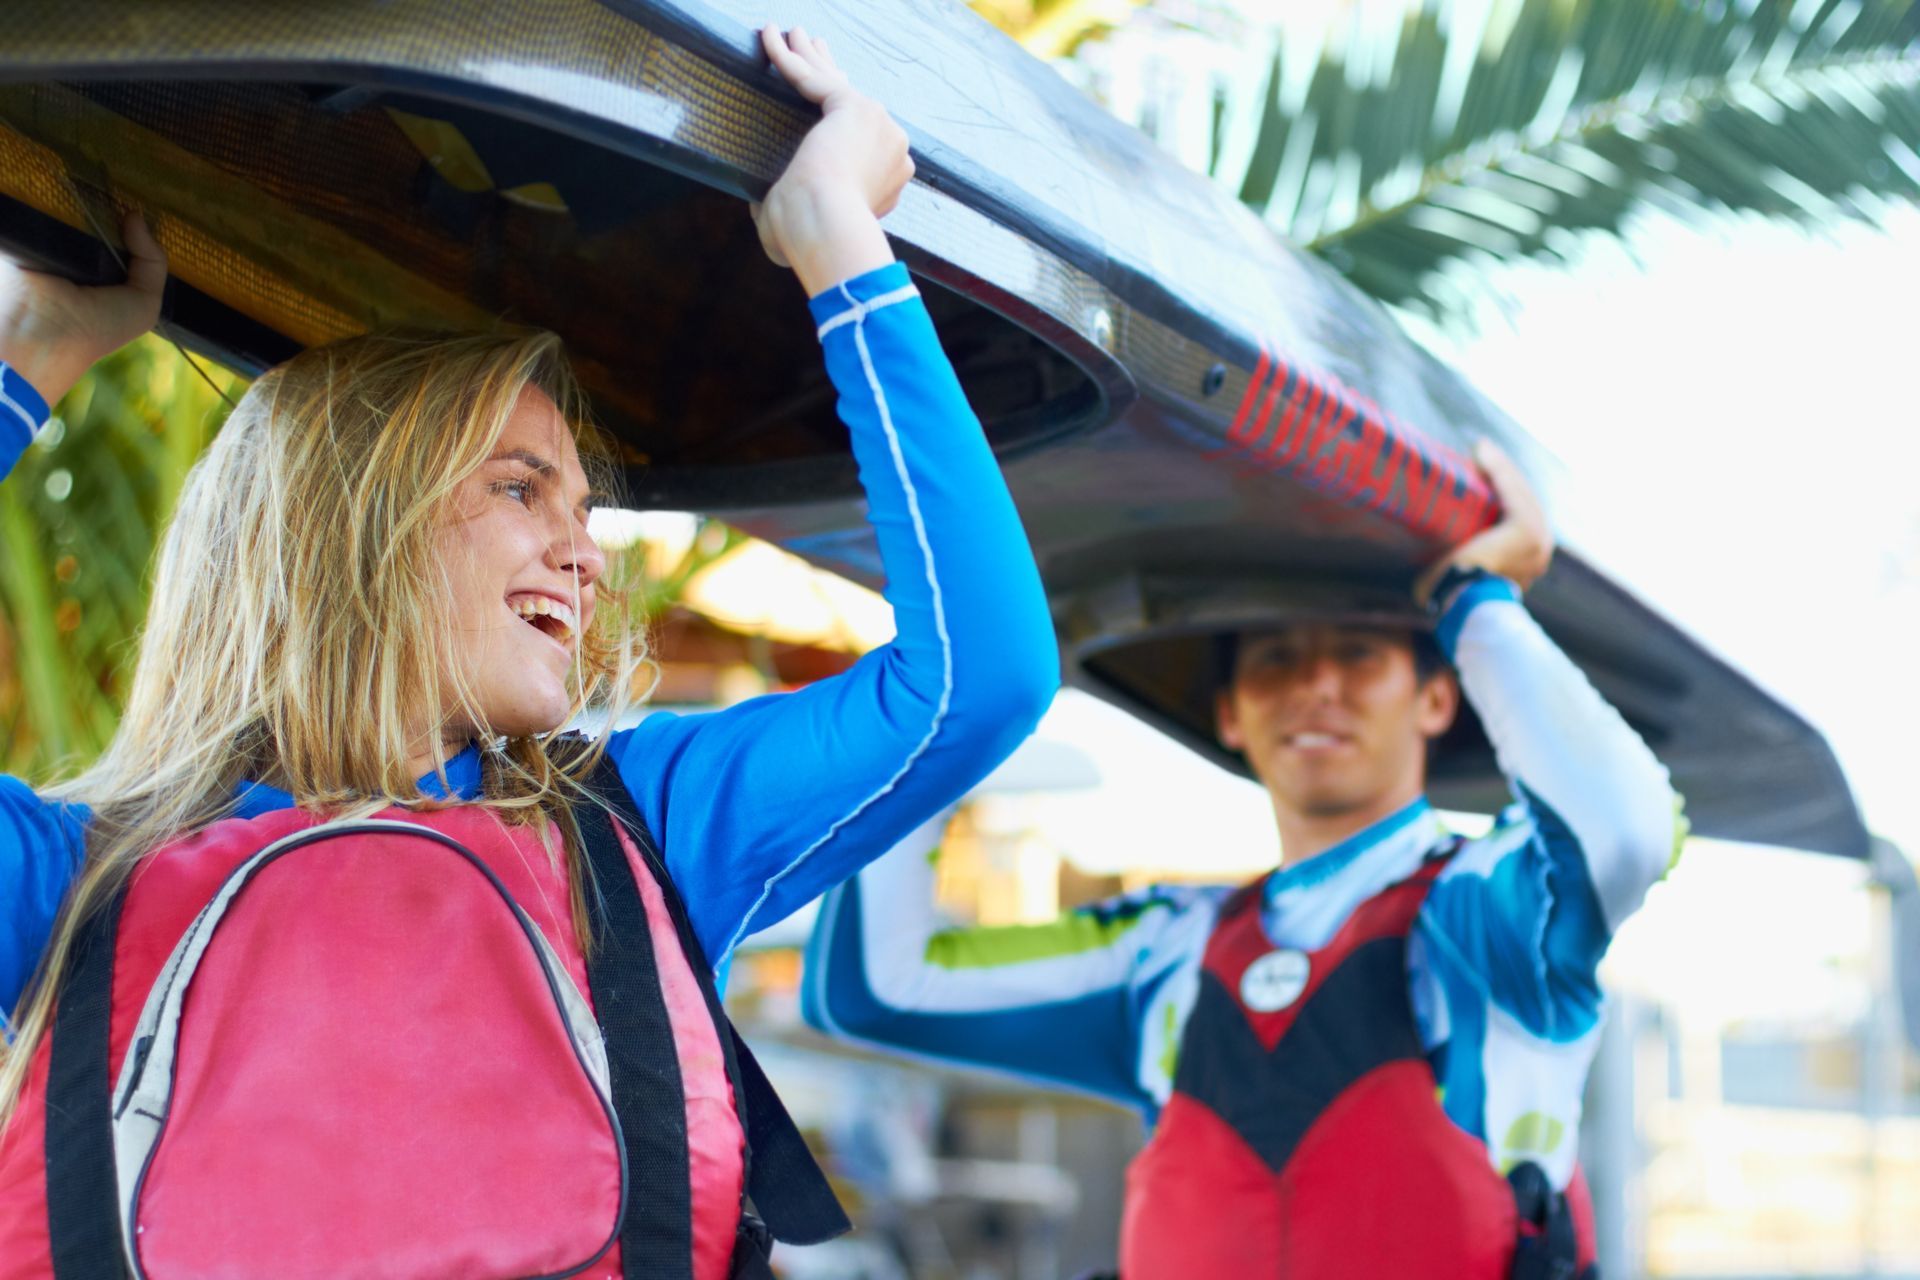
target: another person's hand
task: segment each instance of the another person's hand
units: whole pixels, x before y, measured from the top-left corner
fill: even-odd
[[[877,221],[894,208],[914,171],[905,134],[880,104],[855,90],[822,41],[796,27],[786,37],[770,25],[760,35],[772,65],[807,99],[820,105],[822,113],[767,196],[753,211],[763,245],[773,262],[794,268],[810,294],[892,261],[892,254]]]
[[[158,318],[167,271],[166,259],[139,212],[132,212],[123,222],[123,237],[129,256],[126,284],[85,288],[46,272],[26,269],[0,258],[0,360],[13,367],[51,406],[65,394],[94,363],[153,327]]]
[[[1555,548],[1553,534],[1541,503],[1521,470],[1503,450],[1485,438],[1475,445],[1475,459],[1499,500],[1502,515],[1494,525],[1467,539],[1423,573],[1415,586],[1415,598],[1424,606],[1442,575],[1449,569],[1482,569],[1509,579],[1524,591],[1546,573]]]

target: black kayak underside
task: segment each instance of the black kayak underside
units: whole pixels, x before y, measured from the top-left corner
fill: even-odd
[[[241,369],[257,370],[310,345],[378,326],[542,325],[563,334],[602,423],[617,439],[634,505],[706,511],[869,585],[881,577],[848,449],[798,289],[762,256],[744,208],[777,174],[812,116],[765,67],[753,34],[765,5],[623,0],[374,0],[291,6],[249,0],[14,0],[0,52],[0,247],[83,280],[116,276],[103,236],[129,204],[145,209],[174,265],[165,330]],[[1416,569],[1493,514],[1492,498],[1465,459],[1474,438],[1495,437],[1544,483],[1552,463],[1515,424],[1329,268],[1278,239],[1250,210],[1169,159],[958,4],[782,1],[772,16],[830,37],[838,60],[907,126],[919,172],[887,226],[927,300],[1022,511],[1052,600],[1069,677],[1231,769],[1245,768],[1212,739],[1204,634],[1324,609],[1400,617]],[[1862,856],[1867,836],[1835,757],[1818,731],[1570,551],[1528,598],[1541,622],[1662,756],[1700,833]],[[1441,746],[1431,789],[1437,804],[1488,811],[1510,798],[1483,734],[1469,716]]]

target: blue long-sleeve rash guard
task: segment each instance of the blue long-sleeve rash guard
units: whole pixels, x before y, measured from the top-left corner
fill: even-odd
[[[896,620],[896,638],[835,678],[705,715],[654,714],[609,742],[623,780],[656,837],[710,962],[720,969],[739,939],[780,919],[857,870],[970,788],[1029,734],[1057,688],[1058,662],[1046,600],[1018,517],[994,459],[903,265],[893,264],[824,291],[810,302],[864,486]],[[46,801],[17,779],[0,780],[0,1010],[12,1009],[48,937],[55,912],[78,866],[85,810]],[[14,372],[0,368],[0,470],[10,469],[47,413],[45,403]],[[249,816],[293,804],[285,793],[254,783],[241,796],[240,813]],[[447,763],[455,794],[476,794],[478,757],[471,749]]]

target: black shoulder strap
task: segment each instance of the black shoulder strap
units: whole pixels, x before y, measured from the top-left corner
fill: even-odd
[[[125,893],[118,892],[79,928],[71,966],[61,986],[50,1036],[49,1071],[45,1108],[45,1157],[49,1232],[54,1273],[59,1280],[123,1280],[124,1271],[111,1117],[110,1046],[110,1013],[117,926]]]
[[[691,1280],[692,1212],[687,1129],[683,1107],[661,1107],[661,1099],[682,1099],[684,1093],[670,1017],[665,1002],[644,908],[630,870],[609,860],[607,846],[620,856],[603,810],[583,803],[574,810],[591,873],[586,886],[588,915],[593,934],[587,965],[593,1005],[606,1044],[612,1100],[626,1145],[628,1174],[627,1211],[620,1237],[624,1274],[631,1279],[657,1276]]]
[[[699,984],[720,1040],[748,1144],[746,1171],[747,1192],[775,1238],[793,1244],[815,1244],[850,1230],[850,1223],[799,1132],[752,1053],[724,1012],[703,947],[692,930],[682,901],[645,822],[636,809],[610,758],[602,760],[592,784],[624,827],[661,890],[689,965]],[[589,977],[598,1007],[602,981],[596,970],[624,952],[608,935],[630,929],[604,929],[600,922],[628,912],[640,940],[647,937],[645,916],[633,878],[606,811],[587,803],[574,810],[595,882],[589,895],[589,911],[596,923],[596,954],[589,962]],[[658,1121],[655,1117],[629,1125],[624,1109],[620,1116],[629,1133]],[[613,1055],[615,1028],[601,1015]],[[614,1072],[616,1106],[620,1105],[619,1071]],[[681,1179],[686,1165],[682,1132]],[[653,974],[652,988],[658,997],[658,978]],[[671,1045],[670,1030],[662,1044]]]

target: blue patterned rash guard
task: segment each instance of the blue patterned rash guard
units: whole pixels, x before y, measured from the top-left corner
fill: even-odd
[[[1613,933],[1670,865],[1685,827],[1664,767],[1526,612],[1510,582],[1484,577],[1452,600],[1437,632],[1513,786],[1516,800],[1488,835],[1462,843],[1436,881],[1409,937],[1407,978],[1412,1007],[1450,1119],[1484,1143],[1497,1168],[1534,1159],[1563,1187],[1571,1175],[1584,1081],[1604,1011],[1596,969]],[[966,1062],[1098,1095],[1139,1109],[1150,1124],[1170,1096],[1185,1026],[1197,995],[1203,951],[1232,886],[1158,886],[1031,925],[944,929],[933,913],[932,858],[944,824],[938,818],[827,898],[809,945],[802,996],[807,1021],[830,1033],[937,1059]],[[1455,842],[1423,799],[1316,856],[1270,873],[1264,880],[1262,924],[1275,947],[1314,951],[1327,943],[1360,903],[1413,873],[1428,855]]]
[[[836,677],[704,715],[657,713],[614,735],[609,747],[633,799],[657,838],[708,957],[719,970],[742,936],[772,924],[848,876],[968,790],[1030,733],[1058,686],[1058,660],[1048,608],[1023,529],[990,449],[903,265],[892,264],[824,291],[810,303],[857,461],[896,623],[896,638]],[[85,810],[46,801],[18,779],[0,777],[0,1010],[12,1009],[45,944],[61,899],[78,866]],[[10,369],[0,376],[0,463],[10,469],[48,412],[43,401]],[[471,748],[445,766],[454,794],[476,794],[481,763]],[[292,805],[286,793],[253,783],[238,798],[245,817]]]

